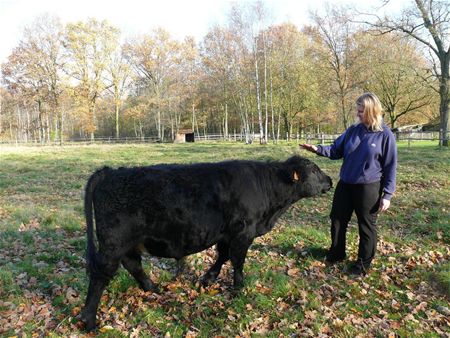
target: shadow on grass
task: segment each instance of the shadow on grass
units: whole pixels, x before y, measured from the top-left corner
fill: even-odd
[[[328,250],[322,247],[314,246],[308,246],[310,247],[305,247],[303,251],[301,252],[306,252],[308,257],[309,256],[317,260],[321,260],[325,258]]]
[[[305,246],[300,249],[294,248],[291,246],[285,245],[287,246],[276,246],[268,244],[264,244],[254,243],[249,249],[262,252],[275,252],[285,256],[294,254],[296,256],[300,259],[312,258],[318,260],[323,260],[326,256],[328,250],[322,247],[315,245]]]

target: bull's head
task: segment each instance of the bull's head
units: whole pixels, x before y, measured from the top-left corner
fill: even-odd
[[[299,198],[315,196],[330,190],[332,186],[332,179],[327,175],[314,163],[308,159],[298,156],[294,156],[285,161],[285,168],[289,174],[290,180],[295,186],[295,191],[299,194]]]

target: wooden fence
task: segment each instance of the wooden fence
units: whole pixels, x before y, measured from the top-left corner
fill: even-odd
[[[154,135],[149,137],[123,137],[119,138],[111,137],[97,137],[93,140],[89,138],[73,138],[64,140],[62,143],[66,145],[75,144],[92,144],[96,143],[103,144],[119,144],[158,143],[168,143],[173,142],[170,138],[163,141]],[[310,134],[300,134],[292,135],[289,139],[288,135],[279,140],[285,141],[288,140],[299,143],[304,142],[314,144],[330,144],[341,134],[323,134],[325,133],[315,134]],[[426,140],[439,141],[440,146],[442,143],[441,132],[427,132],[414,131],[410,132],[395,132],[397,141],[407,141],[409,146],[412,141]],[[240,133],[229,134],[227,138],[222,134],[205,134],[195,135],[195,142],[224,141],[245,142],[246,136]],[[60,144],[59,140],[55,140],[44,144],[41,144],[38,140],[26,142],[12,141],[0,141],[0,144],[10,145],[56,145]],[[249,137],[251,142],[259,143],[259,134],[253,134]],[[268,142],[274,142],[270,136]]]

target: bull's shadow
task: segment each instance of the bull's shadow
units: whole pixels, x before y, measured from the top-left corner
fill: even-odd
[[[318,260],[324,260],[327,253],[327,249],[316,245],[305,246],[300,248],[295,248],[289,245],[281,246],[274,245],[270,244],[265,244],[253,243],[249,250],[256,250],[262,252],[275,252],[284,256],[291,256],[293,255],[299,259],[302,260],[302,259],[311,258]]]

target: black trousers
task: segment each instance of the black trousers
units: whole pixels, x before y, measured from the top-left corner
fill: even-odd
[[[381,195],[380,186],[380,182],[376,182],[368,184],[349,184],[339,181],[335,189],[330,217],[331,219],[331,239],[333,240],[327,257],[341,259],[346,256],[346,235],[348,224],[354,211],[357,217],[359,233],[359,239],[358,262],[363,264],[365,268],[369,266],[375,255],[377,242],[377,230],[376,223]]]

